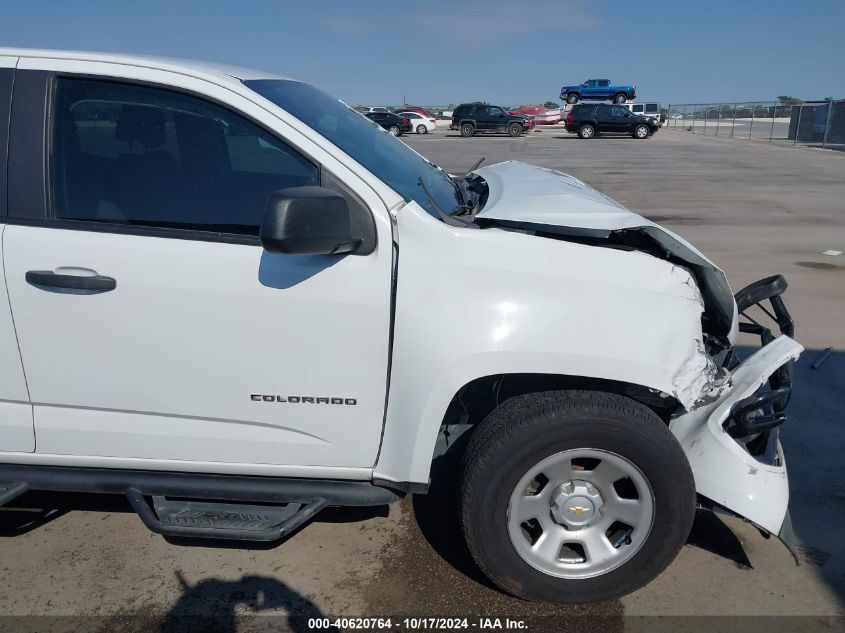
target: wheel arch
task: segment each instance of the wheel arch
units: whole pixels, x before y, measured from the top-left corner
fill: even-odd
[[[627,397],[651,409],[667,424],[680,405],[677,399],[656,389],[643,385],[621,381],[589,376],[519,372],[481,376],[466,383],[456,390],[441,420],[440,428],[454,424],[465,424],[471,426],[478,424],[493,410],[509,399],[523,395],[548,391],[575,390],[611,393]]]

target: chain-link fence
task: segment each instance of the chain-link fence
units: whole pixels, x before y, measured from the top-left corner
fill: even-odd
[[[801,144],[845,150],[845,100],[825,100],[791,104],[777,102],[751,102],[688,104],[669,104],[665,128],[695,134],[719,136],[784,143]]]

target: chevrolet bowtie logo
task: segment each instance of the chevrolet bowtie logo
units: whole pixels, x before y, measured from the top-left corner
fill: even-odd
[[[569,511],[575,513],[576,515],[580,515],[588,512],[589,508],[578,506],[573,506],[569,508]]]

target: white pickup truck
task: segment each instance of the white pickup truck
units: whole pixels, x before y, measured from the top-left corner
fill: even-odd
[[[661,573],[685,542],[697,506],[736,513],[771,534],[789,538],[787,475],[778,436],[791,386],[791,363],[801,351],[781,295],[787,284],[775,276],[732,295],[723,273],[690,244],[566,174],[511,161],[449,175],[339,101],[307,84],[255,71],[160,59],[68,52],[0,49],[0,221],[3,282],[0,299],[0,506],[29,490],[125,493],[147,527],[163,535],[256,540],[279,540],[327,506],[381,505],[428,489],[433,458],[464,445],[461,472],[454,482],[465,541],[482,571],[501,588],[530,600],[599,601],[632,591]],[[735,348],[739,330],[760,335],[763,347],[741,360]],[[767,301],[773,324],[749,315]]]

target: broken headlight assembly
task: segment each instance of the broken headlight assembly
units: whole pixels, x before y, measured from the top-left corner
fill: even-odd
[[[792,361],[788,361],[774,372],[763,386],[752,395],[735,403],[723,426],[726,433],[742,444],[751,455],[766,463],[774,463],[777,459],[777,428],[786,421],[786,410],[792,390]],[[794,323],[781,296],[788,286],[783,276],[777,275],[756,282],[734,294],[740,318],[739,332],[759,335],[762,346],[766,346],[777,338],[771,329],[749,314],[751,308],[757,308],[776,324],[780,334],[792,337],[794,333]],[[739,363],[735,353],[731,353],[726,363],[730,367]]]

